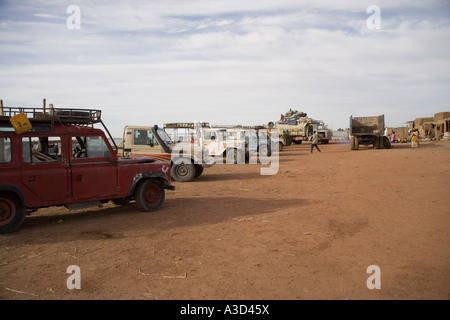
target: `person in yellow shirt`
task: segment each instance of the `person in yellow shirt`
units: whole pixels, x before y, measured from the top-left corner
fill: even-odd
[[[411,147],[414,148],[418,148],[419,146],[419,134],[417,130],[413,130],[411,140]]]

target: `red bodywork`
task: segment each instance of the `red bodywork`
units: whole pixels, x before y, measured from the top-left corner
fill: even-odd
[[[0,131],[0,138],[7,138],[11,147],[10,161],[0,162],[0,190],[14,191],[21,199],[26,208],[36,208],[83,202],[117,199],[133,196],[135,187],[141,179],[150,178],[157,178],[166,189],[172,189],[169,164],[145,157],[118,158],[107,138],[102,130],[87,126],[66,125],[55,123],[53,127],[46,131],[37,130],[18,135],[14,132]],[[28,163],[23,159],[28,147],[23,142],[27,137],[44,138],[50,136],[55,139],[60,139],[59,159],[55,161]],[[73,158],[73,144],[76,137],[91,137],[102,144],[105,156],[85,158]],[[33,124],[33,129],[39,128],[39,124]],[[2,123],[2,128],[7,127],[6,123]]]

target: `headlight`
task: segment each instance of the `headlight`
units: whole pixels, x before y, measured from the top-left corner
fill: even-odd
[[[203,159],[205,159],[205,160],[209,158],[209,149],[207,148],[203,148]]]

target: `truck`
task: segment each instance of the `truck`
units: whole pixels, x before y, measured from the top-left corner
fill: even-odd
[[[328,144],[333,138],[333,131],[326,126],[323,122],[320,122],[318,126],[318,130],[319,140],[321,144]]]
[[[351,150],[359,150],[360,145],[369,146],[378,149],[384,148],[388,149],[391,148],[391,144],[388,138],[383,135],[385,127],[384,114],[376,116],[356,117],[350,116],[349,137],[350,135],[350,146]]]
[[[204,169],[214,166],[215,162],[210,156],[209,150],[194,141],[186,140],[175,143],[169,136],[165,130],[157,125],[151,126],[138,126],[126,125],[124,128],[123,139],[118,148],[118,156],[146,156],[154,158],[167,163],[170,165],[171,176],[174,181],[181,182],[185,182],[190,181],[202,175]]]
[[[313,135],[314,131],[317,131],[319,126],[320,122],[312,119],[304,120],[298,119],[295,124],[277,123],[274,124],[269,122],[269,126],[273,125],[280,132],[280,136],[287,136],[292,142],[296,144],[300,144],[304,141],[309,141],[310,137]]]
[[[111,136],[101,118],[101,110],[90,109],[44,108],[2,108],[0,110],[0,234],[14,232],[22,225],[26,216],[42,208],[54,206],[63,206],[69,209],[78,209],[99,206],[111,201],[119,205],[127,204],[133,201],[141,211],[155,211],[161,208],[165,199],[165,190],[176,190],[172,184],[169,164],[150,157],[118,157],[116,143],[111,144],[105,133]],[[26,124],[30,127],[27,131],[18,133],[18,129]],[[97,128],[98,124],[102,124],[104,129]],[[25,120],[16,121],[18,116]]]

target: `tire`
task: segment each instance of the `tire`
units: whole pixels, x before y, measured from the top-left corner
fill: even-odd
[[[299,145],[302,144],[302,140],[293,140],[292,142],[295,144]]]
[[[383,144],[384,148],[389,149],[391,148],[391,143],[388,138],[389,137],[383,136]]]
[[[149,212],[158,210],[162,205],[164,201],[165,197],[165,193],[162,183],[155,179],[147,179],[141,182],[140,182],[136,189],[135,196],[136,203],[138,207],[141,211],[145,211]]]
[[[375,138],[374,147],[377,149],[381,149],[382,138],[381,137],[377,137]]]
[[[359,150],[359,139],[356,137],[355,136],[354,143],[354,150]]]
[[[280,142],[276,144],[278,144],[278,147],[274,149],[277,150],[280,152],[283,150],[284,146],[284,144]]]
[[[0,234],[4,234],[12,232],[16,230],[21,226],[24,221],[26,215],[26,211],[19,198],[15,194],[6,192],[4,194],[3,191],[0,195]]]
[[[355,150],[355,139],[357,139],[353,136],[351,136],[350,140],[350,144],[351,150]]]
[[[271,155],[270,148],[266,145],[260,145],[259,148],[259,156],[262,157],[267,157]]]
[[[239,164],[243,163],[242,160],[243,160],[245,156],[243,153],[236,149],[230,149],[226,151],[226,163],[229,164]]]
[[[202,172],[203,174],[204,168],[204,167],[200,165],[195,165],[195,173],[194,178],[196,178],[200,176],[201,176]]]
[[[171,168],[171,173],[172,179],[178,182],[186,182],[191,180],[195,177],[196,173],[195,165],[191,163],[186,163],[176,164],[174,163]]]

